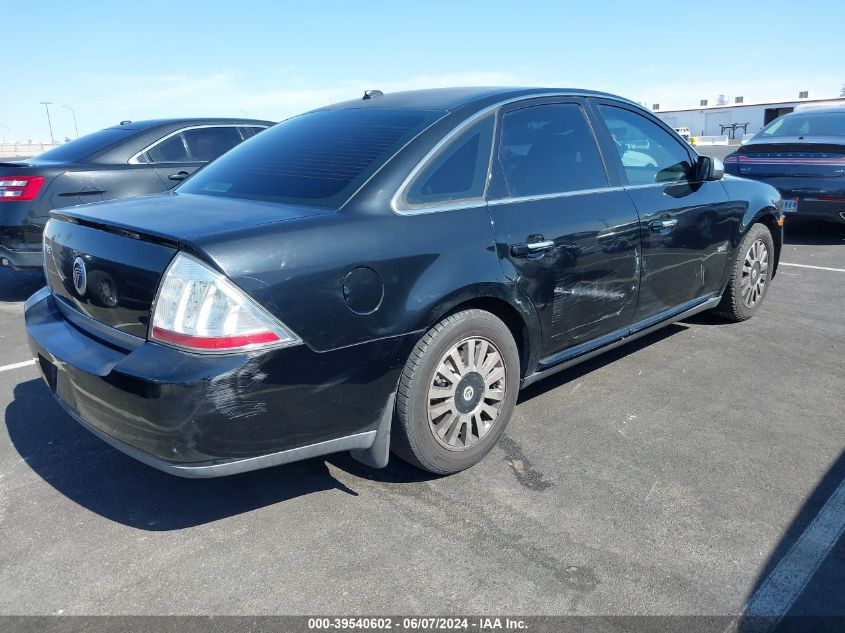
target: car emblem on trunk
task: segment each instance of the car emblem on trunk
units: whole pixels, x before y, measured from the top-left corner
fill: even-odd
[[[75,289],[81,297],[85,294],[87,287],[87,272],[84,261],[81,257],[77,257],[74,261],[72,271],[73,284]]]

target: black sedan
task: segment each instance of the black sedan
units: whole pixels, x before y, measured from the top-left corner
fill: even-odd
[[[635,103],[606,94],[571,89],[435,89],[387,95],[369,92],[363,100],[334,105],[290,119],[243,143],[168,194],[54,212],[45,232],[47,286],[29,299],[24,310],[30,344],[50,389],[73,417],[107,442],[150,465],[181,476],[210,478],[345,450],[372,466],[385,466],[390,452],[433,473],[452,473],[478,462],[497,442],[506,428],[521,387],[692,314],[712,309],[737,322],[758,312],[777,266],[782,240],[781,199],[771,186],[723,175],[719,161],[699,156],[675,132]]]
[[[51,210],[96,201],[166,192],[194,171],[248,138],[272,125],[269,121],[242,119],[181,119],[127,122],[88,135],[27,160],[0,163],[0,265],[22,268],[42,266],[41,235]]]
[[[725,158],[726,172],[771,184],[779,190],[784,200],[784,212],[798,219],[845,223],[845,108],[832,107],[806,110],[785,115],[772,122],[739,149]]]

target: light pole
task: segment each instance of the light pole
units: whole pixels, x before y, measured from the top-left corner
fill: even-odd
[[[6,140],[4,135],[10,131],[10,129],[8,126],[4,125],[0,125],[0,143],[1,143],[5,144]]]
[[[50,137],[51,143],[56,143],[53,134],[52,127],[49,110],[49,106],[53,102],[40,102],[40,104],[45,105],[46,114],[47,114],[48,125],[50,133]]]
[[[72,114],[76,136],[76,138],[79,138],[78,128],[74,109],[70,106],[66,105],[61,106],[68,109]]]

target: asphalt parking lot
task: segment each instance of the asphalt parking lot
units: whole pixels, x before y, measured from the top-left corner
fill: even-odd
[[[24,299],[41,285],[39,274],[0,272],[0,614],[238,614],[271,613],[394,614],[399,613],[630,614],[739,614],[748,604],[799,613],[845,613],[845,513],[839,504],[845,474],[843,393],[845,370],[845,232],[813,227],[789,236],[780,270],[759,316],[742,324],[726,324],[704,315],[676,325],[526,389],[502,442],[481,465],[448,478],[433,478],[395,460],[385,471],[371,470],[342,455],[216,480],[183,480],[156,472],[117,452],[80,428],[51,399],[29,359],[21,316]]]

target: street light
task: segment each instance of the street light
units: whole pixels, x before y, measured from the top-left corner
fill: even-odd
[[[53,102],[41,102],[39,103],[45,106],[50,134],[51,143],[55,143],[50,116],[49,110],[49,106]]]
[[[70,106],[66,105],[61,106],[68,109],[72,114],[76,136],[76,138],[79,138],[79,136],[76,118],[74,109]]]
[[[0,125],[0,143],[5,144],[6,141],[5,134],[9,132],[10,130],[9,126],[4,125]]]

